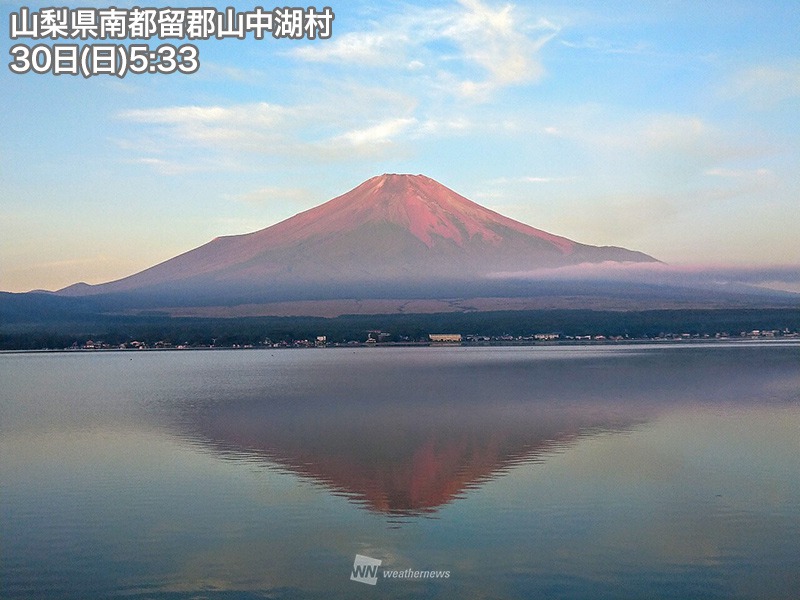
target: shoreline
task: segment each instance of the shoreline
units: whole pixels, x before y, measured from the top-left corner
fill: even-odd
[[[791,334],[786,336],[770,337],[754,337],[647,339],[600,340],[504,341],[463,342],[459,343],[417,342],[391,342],[371,343],[361,342],[328,344],[324,346],[304,345],[250,346],[202,346],[180,347],[98,348],[53,348],[0,350],[0,355],[10,354],[99,353],[171,352],[212,351],[246,351],[350,349],[361,348],[489,348],[512,347],[564,347],[663,346],[725,345],[744,345],[769,344],[800,345],[800,334]]]

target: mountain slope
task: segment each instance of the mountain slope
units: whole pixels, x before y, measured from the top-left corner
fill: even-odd
[[[347,193],[265,229],[248,234],[216,238],[209,243],[124,279],[96,286],[76,285],[60,291],[64,295],[82,295],[140,290],[181,289],[188,291],[285,286],[304,286],[383,281],[474,281],[495,272],[526,271],[537,268],[609,261],[654,262],[651,256],[621,248],[584,245],[534,228],[504,216],[471,201],[431,179],[421,175],[385,175],[373,177]]]

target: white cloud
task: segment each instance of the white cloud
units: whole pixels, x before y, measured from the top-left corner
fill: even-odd
[[[577,177],[564,177],[542,176],[520,176],[511,178],[503,177],[494,179],[488,182],[490,185],[501,185],[519,183],[559,183],[575,181]]]
[[[369,127],[351,130],[344,133],[333,139],[332,142],[344,142],[352,146],[358,147],[391,142],[394,137],[407,130],[417,122],[414,118],[392,118]]]
[[[602,150],[615,149],[653,152],[692,153],[714,146],[721,135],[714,126],[700,116],[668,113],[644,114],[626,118],[625,122],[614,118],[601,107],[587,107],[583,110],[578,109],[563,122],[546,127],[543,132],[560,137],[569,138]]]
[[[257,85],[269,80],[267,73],[259,69],[249,68],[244,68],[207,61],[203,61],[201,69],[192,76],[204,80],[213,81],[224,80],[228,80],[240,83],[253,84]]]
[[[774,153],[775,149],[756,132],[743,132],[724,127],[702,115],[671,113],[647,113],[629,116],[623,120],[604,107],[586,106],[564,111],[560,119],[553,119],[543,131],[545,135],[574,143],[588,152],[590,157],[606,164],[608,170],[628,171],[632,177],[647,175],[662,186],[671,182],[678,183],[702,175],[726,162],[759,159]]]
[[[701,118],[694,116],[666,114],[654,116],[644,124],[640,131],[636,133],[637,137],[649,147],[654,148],[667,148],[676,150],[695,147],[699,144],[703,144],[712,136],[712,128]]]
[[[362,66],[391,66],[396,65],[398,59],[406,54],[405,49],[409,43],[408,37],[402,33],[391,31],[381,31],[379,32],[349,32],[336,37],[324,44],[311,45],[298,48],[293,51],[294,56],[310,62],[324,62],[353,63]]]
[[[453,117],[455,118],[433,119],[429,119],[420,124],[414,134],[415,138],[446,133],[460,133],[467,132],[473,129],[474,125],[471,120],[464,117]]]
[[[119,119],[149,126],[147,132],[138,134],[136,139],[124,138],[116,142],[128,152],[141,152],[143,156],[133,161],[150,165],[161,174],[174,175],[202,169],[189,160],[195,150],[202,150],[206,162],[210,157],[209,150],[227,159],[228,164],[236,164],[231,155],[258,154],[340,160],[373,153],[377,156],[404,140],[413,140],[438,135],[458,134],[471,130],[474,124],[466,117],[454,116],[428,118],[422,122],[412,115],[416,106],[411,100],[384,90],[344,86],[338,91],[342,98],[324,105],[301,104],[290,108],[272,104],[259,103],[224,106],[182,106],[129,110],[118,113]],[[351,102],[344,101],[356,96],[363,101],[363,109],[357,114],[353,114]]]
[[[525,183],[553,183],[573,181],[576,178],[572,177],[551,177],[531,176],[527,176],[520,179]]]
[[[140,162],[149,163],[162,174],[175,174],[188,169],[169,164],[214,161],[218,164],[238,165],[255,156],[318,158],[339,160],[352,158],[354,146],[367,151],[371,144],[390,144],[399,136],[413,135],[417,121],[413,114],[417,106],[416,100],[407,94],[375,86],[365,86],[353,81],[325,83],[326,95],[318,100],[314,96],[291,106],[262,102],[222,105],[173,106],[124,110],[116,114],[117,120],[137,125],[133,132],[114,141],[129,154],[141,154]],[[358,110],[353,109],[356,98]]]
[[[155,157],[142,157],[132,160],[133,163],[145,165],[150,167],[160,174],[170,176],[177,175],[181,175],[201,170],[201,167],[198,165],[167,160]]]
[[[575,41],[561,40],[561,44],[567,48],[579,50],[587,50],[597,52],[604,54],[640,54],[649,50],[651,46],[644,42],[638,42],[631,44],[623,44],[596,37],[589,37],[579,41]]]
[[[116,115],[121,120],[149,126],[145,131],[137,133],[136,139],[122,139],[117,142],[129,150],[138,150],[146,155],[138,161],[152,166],[165,175],[200,169],[198,166],[176,166],[179,162],[188,165],[198,149],[203,150],[204,164],[213,159],[217,164],[235,165],[236,161],[230,155],[244,152],[262,154],[289,152],[298,144],[294,137],[305,129],[319,124],[324,117],[309,106],[289,107],[264,102],[223,106],[178,106],[122,111]],[[169,154],[169,160],[162,158],[158,154]],[[209,154],[210,149],[216,156]]]
[[[144,155],[132,161],[148,165],[163,175],[176,175],[202,170],[210,166],[215,170],[222,165],[235,170],[249,156],[266,155],[286,157],[302,154],[307,157],[313,156],[323,134],[312,135],[313,130],[325,127],[325,117],[309,106],[290,108],[277,107],[279,112],[284,111],[284,119],[263,109],[262,105],[248,105],[174,107],[125,111],[117,116],[122,120],[131,121],[149,126],[144,132],[139,132],[135,139],[119,139],[118,144],[129,152],[140,152]],[[303,140],[304,135],[310,135],[311,139]]]
[[[460,48],[466,61],[481,67],[488,76],[481,81],[464,80],[460,88],[468,95],[481,94],[494,88],[540,79],[545,72],[537,56],[538,51],[557,34],[558,28],[548,21],[542,20],[536,23],[534,28],[538,35],[530,36],[521,28],[515,9],[512,5],[506,5],[499,9],[476,0],[461,0],[460,4],[466,9],[441,33],[444,37],[452,39]]]
[[[750,170],[719,168],[713,168],[705,170],[704,174],[709,176],[727,178],[764,178],[772,176],[773,172],[769,169],[763,168],[759,168],[754,170]]]
[[[762,65],[741,70],[733,76],[721,91],[723,96],[729,98],[743,98],[757,109],[769,109],[787,100],[800,98],[800,61],[795,61],[786,65]]]
[[[302,47],[293,51],[294,56],[306,61],[388,68],[393,70],[400,64],[413,71],[428,70],[435,81],[455,81],[447,88],[464,96],[482,99],[497,89],[540,79],[545,72],[538,58],[538,51],[559,32],[559,28],[547,19],[532,20],[517,7],[510,4],[499,6],[476,0],[460,0],[457,5],[446,8],[408,8],[401,14],[387,15],[369,31],[345,33],[328,43]],[[436,45],[448,47],[446,51],[431,51]]]
[[[257,103],[228,106],[179,106],[148,109],[136,109],[119,112],[120,119],[153,125],[165,125],[173,128],[175,134],[184,140],[212,146],[223,144],[229,145],[265,142],[264,137],[274,137],[269,132],[282,129],[290,122],[298,119],[298,109],[261,102]]]

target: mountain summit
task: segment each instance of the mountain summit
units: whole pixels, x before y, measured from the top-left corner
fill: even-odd
[[[477,204],[424,175],[386,174],[371,178],[345,194],[274,225],[249,234],[219,237],[204,245],[129,277],[97,286],[71,286],[60,293],[74,295],[150,290],[190,291],[247,289],[251,292],[273,289],[378,282],[475,281],[497,272],[529,271],[538,268],[610,261],[627,262],[654,262],[651,256],[617,247],[599,247],[583,244],[533,228]]]

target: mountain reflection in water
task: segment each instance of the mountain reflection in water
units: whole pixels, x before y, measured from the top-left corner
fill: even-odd
[[[262,403],[245,402],[230,404],[205,414],[202,421],[196,423],[195,438],[204,440],[210,447],[231,457],[263,458],[301,475],[310,477],[372,510],[394,514],[414,514],[431,512],[518,462],[532,460],[590,432],[625,427],[634,421],[610,415],[588,414],[569,408],[526,407],[515,404],[455,407],[406,403],[402,409],[382,403],[368,409],[356,404],[275,409]]]
[[[278,365],[265,360],[262,386],[249,380],[240,395],[231,396],[231,381],[224,382],[224,395],[206,389],[204,401],[180,408],[177,424],[180,435],[230,459],[262,461],[316,481],[373,511],[398,515],[429,514],[519,463],[541,460],[581,437],[603,432],[622,431],[647,421],[669,406],[678,403],[752,397],[752,390],[762,390],[770,375],[770,368],[742,370],[737,360],[717,361],[714,353],[693,352],[689,362],[682,354],[654,349],[613,352],[607,348],[601,353],[560,349],[499,353],[465,352],[461,361],[452,361],[454,349],[441,349],[450,358],[440,363],[438,350],[400,354],[405,350],[369,355],[362,352],[347,362],[338,351],[323,352],[307,363],[292,363],[290,376]],[[738,358],[747,362],[748,353],[742,350]]]

